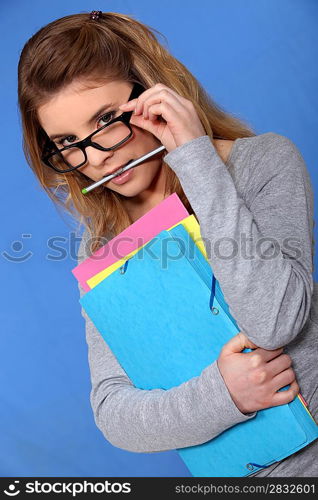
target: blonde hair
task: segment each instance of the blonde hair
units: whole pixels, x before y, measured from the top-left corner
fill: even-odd
[[[87,196],[81,193],[82,188],[87,187],[87,179],[81,172],[59,173],[43,165],[41,155],[46,136],[39,122],[36,110],[58,92],[76,79],[95,81],[113,79],[139,83],[145,88],[149,88],[158,83],[163,83],[184,97],[192,101],[207,135],[213,138],[232,140],[256,135],[249,127],[236,117],[226,112],[212,100],[189,70],[160,44],[155,34],[162,34],[127,15],[105,11],[98,21],[90,19],[89,15],[85,13],[70,15],[56,20],[43,27],[28,40],[21,53],[18,68],[18,95],[22,126],[24,153],[27,161],[37,177],[41,185],[54,202],[65,209],[87,228],[94,241],[92,251],[97,249],[105,235],[118,234],[132,223],[120,199],[120,195],[103,186],[94,189]],[[162,168],[166,169],[165,195],[176,192],[190,213],[193,211],[176,175],[163,160]]]

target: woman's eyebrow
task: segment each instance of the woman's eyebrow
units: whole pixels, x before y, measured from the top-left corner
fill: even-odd
[[[111,108],[114,108],[118,104],[110,102],[112,103],[105,104],[98,110],[95,113],[92,117],[88,120],[87,125],[91,125],[98,117],[102,112],[106,111]],[[52,141],[56,139],[64,137],[70,135],[74,135],[70,132],[66,132],[66,133],[53,134],[49,136]]]

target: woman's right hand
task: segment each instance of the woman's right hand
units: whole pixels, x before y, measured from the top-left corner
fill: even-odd
[[[239,410],[243,413],[251,413],[266,408],[285,404],[293,401],[299,391],[299,387],[297,383],[293,369],[291,368],[292,360],[287,354],[283,354],[283,348],[272,350],[266,350],[257,346],[250,341],[243,332],[240,332],[224,345],[217,361],[218,367],[233,400]],[[254,351],[242,353],[241,351],[246,348],[256,349]],[[290,388],[277,392],[281,388],[290,384]]]

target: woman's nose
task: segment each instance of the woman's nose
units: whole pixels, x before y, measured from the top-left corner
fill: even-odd
[[[113,151],[103,151],[93,147],[94,146],[88,146],[86,149],[87,161],[87,165],[93,166],[96,167],[102,166],[107,159],[112,156],[113,156]]]

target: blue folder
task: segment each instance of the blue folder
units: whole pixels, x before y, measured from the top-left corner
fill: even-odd
[[[143,389],[163,388],[167,390],[197,376],[210,364],[218,358],[222,346],[241,330],[230,313],[219,284],[213,274],[211,267],[184,227],[180,224],[169,231],[162,231],[152,240],[127,261],[124,266],[111,274],[80,299],[81,304],[136,387]],[[254,418],[233,426],[206,443],[177,450],[192,475],[199,477],[234,477],[247,476],[291,455],[318,438],[318,427],[297,396],[291,403],[258,411]]]

